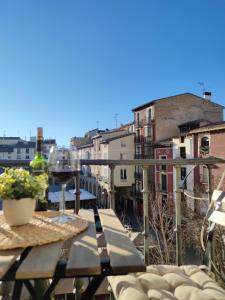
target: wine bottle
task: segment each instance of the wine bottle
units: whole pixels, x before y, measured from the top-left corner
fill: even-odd
[[[45,172],[47,167],[47,163],[44,157],[43,150],[43,129],[42,127],[38,127],[37,130],[37,134],[36,149],[36,153],[34,158],[30,163],[31,173],[32,171],[33,175],[39,175]]]

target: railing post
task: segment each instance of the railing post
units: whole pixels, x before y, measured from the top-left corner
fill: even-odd
[[[208,197],[208,204],[209,206],[211,202],[212,192],[212,165],[206,165],[207,169],[208,177],[207,175],[208,187],[207,191]]]
[[[212,196],[212,165],[206,165],[207,169],[207,187],[208,201],[208,205],[210,205]],[[215,255],[214,254],[215,249],[214,248],[213,237],[212,235],[211,247],[208,254],[208,267],[211,272],[212,268],[212,264],[211,261],[212,261]],[[209,222],[209,231],[211,228],[211,222]]]
[[[181,230],[181,193],[179,185],[180,181],[180,167],[176,166],[175,167],[176,174],[175,183],[175,202],[176,220],[175,228],[176,236],[176,263],[179,267],[182,263],[182,249]]]
[[[143,171],[143,191],[142,189],[143,197],[143,203],[144,213],[143,211],[144,219],[144,252],[145,264],[148,265],[149,263],[149,203],[148,198],[149,194],[148,181],[148,175],[147,177],[148,171],[148,167],[146,166],[144,166],[142,167]]]
[[[77,214],[78,214],[80,207],[80,173],[79,169],[76,173],[76,191],[75,196],[76,194],[75,204],[75,208],[74,212]]]
[[[115,196],[114,181],[114,172],[115,166],[113,165],[109,165],[110,171],[110,191],[109,189],[110,197],[110,208],[114,210],[115,212]]]

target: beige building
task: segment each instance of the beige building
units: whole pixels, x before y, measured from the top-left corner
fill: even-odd
[[[35,155],[36,149],[36,137],[32,137],[30,141],[28,141],[24,140],[19,137],[0,137],[0,160],[27,160],[29,161],[33,159]],[[50,149],[52,146],[56,145],[56,140],[54,139],[45,139],[43,142],[43,152],[46,159],[48,159]]]
[[[32,160],[35,154],[36,143],[34,142],[22,140],[21,138],[17,137],[0,137],[0,160]]]
[[[110,159],[114,160],[127,159],[134,159],[134,133],[124,130],[119,129],[117,130],[100,132],[91,138],[92,142],[78,147],[79,155],[81,159]],[[110,207],[110,170],[109,166],[82,166],[81,186],[83,187],[97,196],[99,206]],[[118,209],[128,205],[129,198],[134,182],[134,166],[125,166],[117,166],[114,171],[115,202]]]

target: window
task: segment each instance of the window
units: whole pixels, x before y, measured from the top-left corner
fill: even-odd
[[[167,170],[167,166],[165,165],[161,165],[161,172],[166,172]],[[167,159],[167,156],[163,155],[165,156],[160,156],[160,159]]]
[[[136,152],[137,154],[141,154],[141,146],[137,146],[136,148]]]
[[[200,147],[201,151],[205,153],[206,154],[210,153],[209,152],[209,138],[207,137],[203,137],[201,140],[201,145]]]
[[[163,192],[167,192],[167,176],[165,174],[161,174],[161,191]]]
[[[141,183],[137,181],[136,184],[136,190],[137,192],[141,192],[142,188],[142,187]]]
[[[127,178],[127,176],[126,169],[121,169],[120,172],[120,179],[122,180],[126,180]]]
[[[29,154],[29,148],[26,148],[26,154]]]
[[[167,208],[167,195],[163,194],[164,195],[161,195],[162,206],[163,208]]]
[[[151,108],[147,110],[147,122],[150,122],[152,119],[152,112]]]
[[[19,148],[17,148],[17,154],[21,154],[21,149]]]
[[[145,144],[144,153],[146,156],[150,156],[151,152],[150,149],[151,151],[151,146],[150,148],[147,144],[146,146]]]
[[[185,167],[181,167],[181,180],[184,180],[186,176],[186,168]]]
[[[185,167],[181,167],[180,178],[183,183],[182,186],[183,189],[187,189],[187,182],[186,179],[184,183],[183,181],[186,177],[187,174],[186,169]]]
[[[29,159],[29,155],[26,155],[26,159]]]
[[[138,146],[136,148],[135,158],[137,159],[141,158],[141,148],[142,147]]]
[[[145,137],[150,137],[151,135],[151,127],[150,126],[146,126],[144,129]]]
[[[121,141],[121,147],[126,147],[126,142],[125,141]]]
[[[186,157],[186,147],[180,147],[180,157],[185,159]]]
[[[208,181],[208,171],[206,166],[203,166],[203,170],[201,171],[203,171],[202,176],[202,181],[203,183],[207,183]]]
[[[209,145],[209,138],[207,137],[203,137],[201,140],[201,146],[204,147],[208,147]]]
[[[185,139],[184,135],[183,137],[182,135],[180,138],[180,143],[184,143]]]
[[[140,130],[137,130],[136,133],[136,142],[139,143],[140,143]]]
[[[140,113],[136,113],[136,123],[139,124],[140,122]]]

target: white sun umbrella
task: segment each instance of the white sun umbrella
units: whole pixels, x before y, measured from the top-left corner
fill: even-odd
[[[96,196],[89,192],[83,189],[80,189],[80,200],[95,200],[96,198]],[[75,195],[76,191],[76,189],[70,189],[69,192],[74,195]]]
[[[50,199],[52,203],[56,203],[61,201],[59,200],[61,200],[63,196],[63,192],[61,191],[56,191],[58,192],[50,193],[48,194],[55,194],[53,195],[52,196],[52,201],[49,197],[49,201]],[[65,191],[65,201],[73,201],[75,200],[75,196],[71,193],[69,191]]]
[[[48,195],[48,200],[52,202],[53,203],[58,202],[58,199],[56,195],[55,196],[55,192],[49,192]]]

